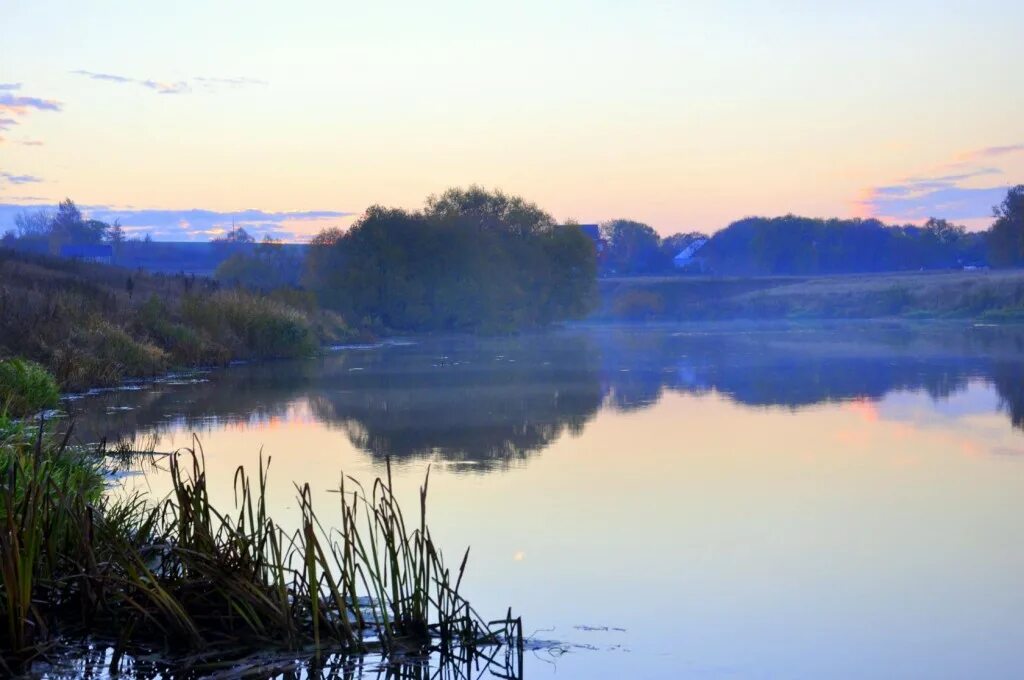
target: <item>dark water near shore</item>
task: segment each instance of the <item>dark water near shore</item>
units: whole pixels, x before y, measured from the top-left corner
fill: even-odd
[[[233,469],[270,455],[270,506],[287,522],[295,517],[294,482],[312,481],[320,508],[330,508],[340,471],[366,481],[382,472],[386,456],[395,462],[397,485],[412,505],[428,464],[432,465],[430,512],[435,536],[453,560],[467,544],[473,546],[464,590],[481,612],[502,615],[510,604],[542,644],[526,654],[524,678],[814,677],[1020,677],[1024,671],[1024,328],[930,324],[844,323],[835,325],[602,327],[498,339],[436,338],[340,350],[317,360],[250,365],[70,401],[81,440],[126,435],[154,439],[158,452],[185,446],[198,434],[220,504],[231,506]],[[124,486],[164,494],[168,479],[156,468],[122,478]]]

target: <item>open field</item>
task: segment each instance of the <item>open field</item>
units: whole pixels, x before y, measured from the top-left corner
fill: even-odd
[[[887,274],[844,275],[807,277],[645,277],[603,279],[598,283],[602,301],[593,318],[601,320],[671,320],[749,318],[865,318],[887,317],[968,318],[995,320],[1024,319],[1024,270],[996,271],[903,272]]]

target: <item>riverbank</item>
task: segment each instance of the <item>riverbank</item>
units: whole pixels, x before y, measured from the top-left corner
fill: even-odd
[[[590,319],[601,321],[672,321],[742,319],[929,318],[956,318],[995,321],[1024,320],[1024,270],[921,272],[803,277],[642,277],[603,279],[599,281],[600,304]]]
[[[180,368],[223,365],[236,360],[291,358],[315,354],[322,346],[352,341],[357,335],[338,314],[319,309],[310,293],[287,289],[265,295],[237,289],[224,289],[213,280],[191,276],[152,274],[110,266],[0,250],[0,356],[20,356],[40,363],[54,374],[62,390],[71,391],[117,384],[129,377],[150,377]]]

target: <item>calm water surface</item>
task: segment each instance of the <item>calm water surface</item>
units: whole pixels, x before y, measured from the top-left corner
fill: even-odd
[[[198,434],[219,502],[231,506],[233,469],[270,455],[270,504],[286,523],[295,520],[294,482],[312,481],[322,518],[329,520],[341,471],[367,481],[382,472],[387,455],[395,462],[399,488],[411,507],[428,465],[432,465],[430,509],[432,531],[454,562],[467,544],[473,546],[464,589],[481,613],[501,615],[510,604],[537,639],[559,643],[526,653],[524,678],[599,678],[1024,677],[1024,328],[876,323],[761,327],[721,326],[579,328],[510,339],[435,338],[340,350],[322,359],[241,367],[130,390],[106,392],[71,401],[80,437],[153,436],[160,452],[187,445]],[[165,493],[166,474],[151,469],[122,479],[124,486]]]

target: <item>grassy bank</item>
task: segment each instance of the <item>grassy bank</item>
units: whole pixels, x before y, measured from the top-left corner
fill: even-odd
[[[962,318],[988,320],[1024,320],[1024,270],[907,273],[804,277],[641,277],[600,280],[601,306],[592,318],[598,320],[663,321],[688,320],[818,318]]]
[[[390,472],[366,488],[347,478],[339,489],[340,511],[336,530],[324,528],[314,511],[308,484],[297,488],[302,528],[289,535],[268,515],[265,500],[267,472],[262,462],[255,480],[239,468],[235,475],[236,507],[229,509],[210,506],[202,453],[197,447],[172,454],[168,459],[174,489],[167,499],[154,503],[138,496],[114,500],[102,494],[102,452],[87,453],[67,447],[68,437],[19,430],[4,432],[0,443],[0,671],[14,672],[40,656],[85,639],[115,647],[112,671],[122,654],[155,654],[170,661],[186,658],[192,668],[274,650],[321,654],[471,653],[479,647],[522,640],[521,623],[510,616],[489,623],[479,617],[459,591],[469,551],[457,571],[447,567],[426,523],[427,482],[421,487],[419,516],[408,522],[392,491]]]
[[[353,334],[339,316],[318,309],[311,296],[301,291],[284,290],[268,295],[219,288],[212,280],[181,276],[152,275],[109,266],[24,254],[0,248],[0,356],[21,356],[37,361],[53,372],[63,390],[115,384],[127,377],[156,375],[174,367],[223,364],[232,360],[296,357],[314,353],[322,344],[349,340]]]

